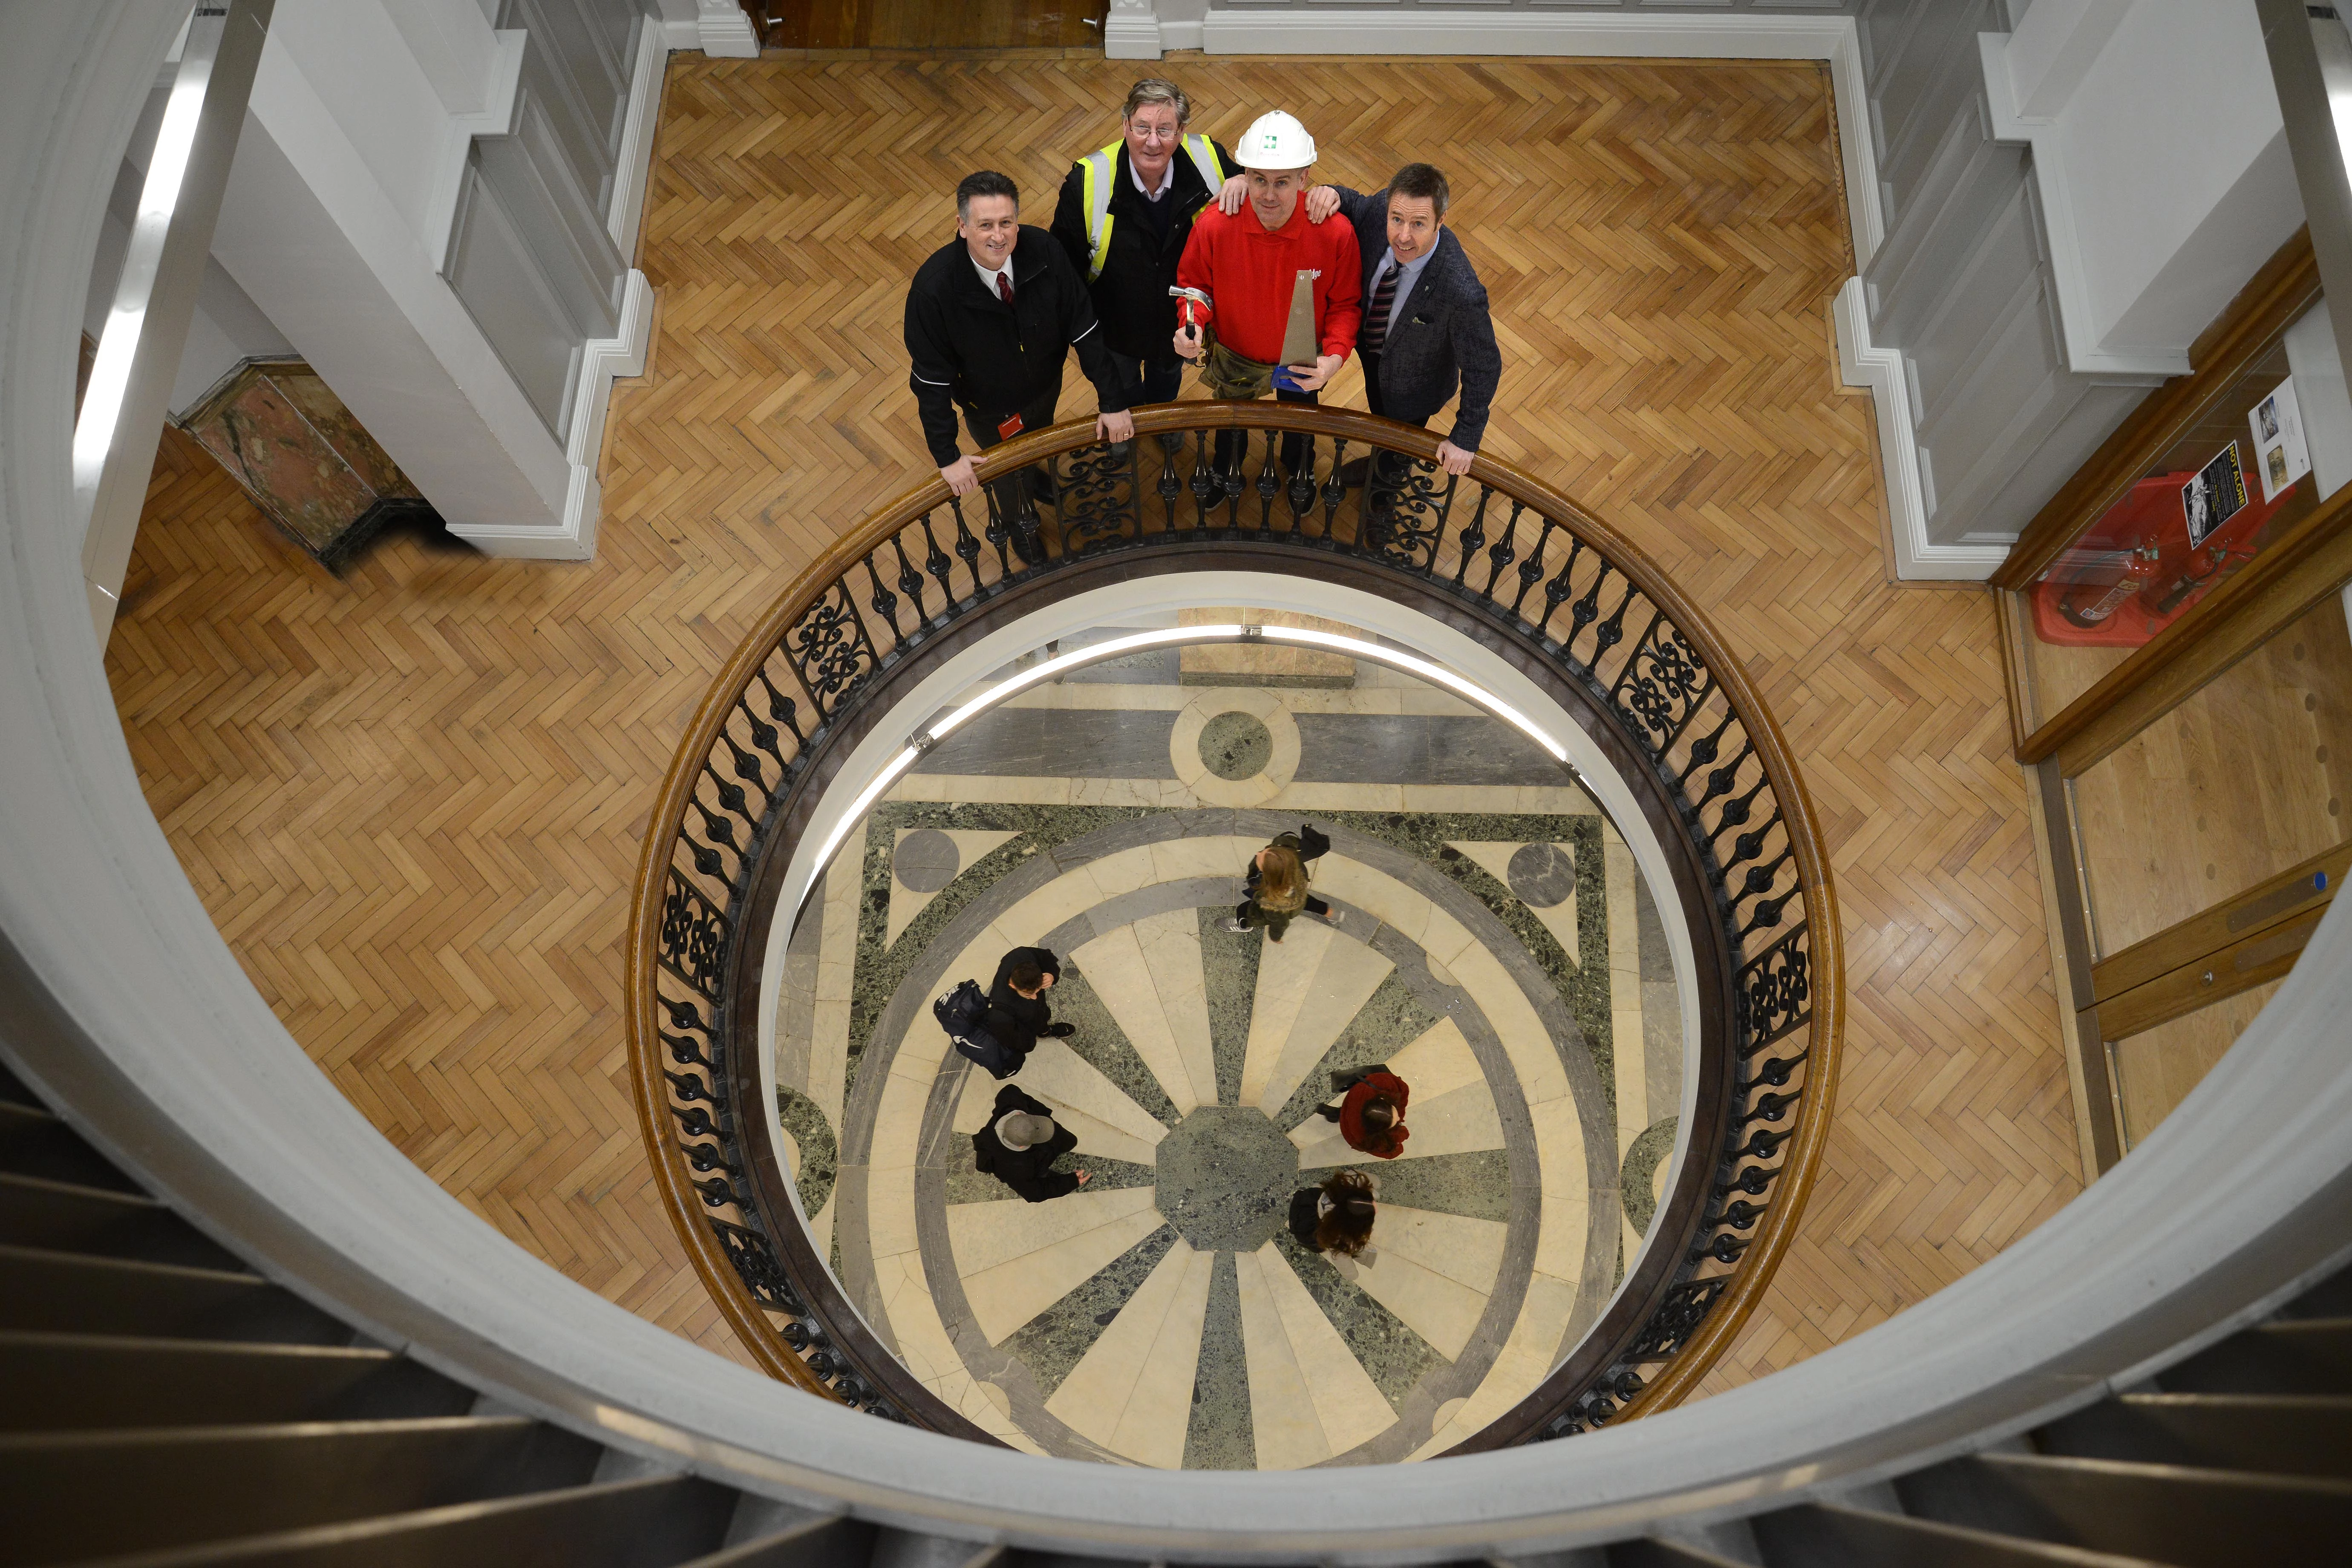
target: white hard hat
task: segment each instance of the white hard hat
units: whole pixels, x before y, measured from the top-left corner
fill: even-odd
[[[1312,165],[1316,160],[1316,147],[1313,139],[1294,115],[1276,110],[1260,116],[1245,132],[1235,149],[1236,160],[1243,168],[1276,171],[1300,169]]]

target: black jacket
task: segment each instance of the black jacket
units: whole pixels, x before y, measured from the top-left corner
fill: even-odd
[[[1075,1173],[1052,1171],[1054,1160],[1076,1148],[1076,1135],[1057,1121],[1055,1135],[1045,1142],[1021,1151],[1008,1150],[995,1131],[995,1122],[1014,1110],[1052,1118],[1052,1108],[1008,1084],[999,1093],[988,1124],[973,1135],[974,1166],[982,1173],[992,1174],[1030,1203],[1043,1202],[1075,1191],[1078,1184]]]
[[[1164,237],[1157,233],[1146,214],[1152,204],[1136,188],[1129,152],[1123,142],[1116,152],[1110,207],[1110,238],[1103,272],[1088,288],[1110,350],[1149,363],[1171,359],[1178,301],[1169,294],[1196,216],[1217,197],[1189,154],[1180,146],[1173,154],[1173,184],[1163,202],[1173,204]],[[1062,185],[1051,227],[1082,281],[1092,257],[1087,237],[1084,163],[1074,163]],[[1229,149],[1216,143],[1219,163],[1230,174],[1239,170]]]
[[[1035,999],[1023,997],[1011,987],[1010,973],[1024,959],[1035,962],[1041,970],[1058,983],[1060,973],[1057,957],[1047,948],[1026,947],[1011,950],[1002,958],[988,993],[988,1007],[983,1022],[990,1034],[1009,1049],[1026,1057],[1051,1021],[1051,1013],[1045,991]]]
[[[1320,1222],[1319,1203],[1323,1194],[1319,1185],[1299,1189],[1294,1193],[1287,1213],[1287,1228],[1301,1247],[1309,1252],[1321,1252],[1315,1237]]]
[[[1389,416],[1412,422],[1434,416],[1460,386],[1461,397],[1450,439],[1457,447],[1475,452],[1480,445],[1499,380],[1501,361],[1493,329],[1486,291],[1450,226],[1440,229],[1436,248],[1397,312],[1379,359],[1380,387]],[[1335,187],[1358,237],[1362,261],[1361,287],[1368,317],[1375,272],[1387,252],[1387,190],[1365,196],[1345,187]]]
[[[910,375],[927,446],[937,465],[947,468],[960,457],[955,405],[977,408],[987,425],[1058,394],[1066,354],[1075,345],[1082,369],[1097,388],[1101,410],[1114,412],[1125,408],[1125,397],[1082,279],[1046,230],[1023,226],[1012,256],[1015,300],[1010,307],[984,288],[961,237],[931,254],[914,277],[906,305],[904,334],[911,363]]]

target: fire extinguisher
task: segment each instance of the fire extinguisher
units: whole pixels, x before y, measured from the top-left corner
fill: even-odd
[[[2056,604],[2060,613],[2073,625],[2088,629],[2104,624],[2121,605],[2150,585],[2158,570],[2161,550],[2154,542],[2143,540],[2137,547],[2123,553],[2120,576],[2105,585],[2095,600],[2085,601],[2097,585],[2089,582],[2071,584],[2061,594]]]

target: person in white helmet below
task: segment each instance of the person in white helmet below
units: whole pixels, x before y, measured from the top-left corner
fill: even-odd
[[[1232,152],[1207,136],[1187,132],[1192,106],[1176,83],[1147,78],[1133,84],[1123,105],[1120,139],[1076,161],[1062,185],[1051,228],[1081,277],[1087,279],[1095,311],[1130,405],[1174,401],[1180,392],[1182,363],[1170,347],[1178,308],[1171,290],[1196,216],[1214,200],[1236,210],[1247,189]],[[1163,432],[1160,446],[1174,451],[1182,437]]]
[[[1236,152],[1248,183],[1247,201],[1237,214],[1206,210],[1197,218],[1178,269],[1178,287],[1208,297],[1202,325],[1179,324],[1173,342],[1180,356],[1202,363],[1202,380],[1215,398],[1249,400],[1273,391],[1279,401],[1310,404],[1344,363],[1359,331],[1361,265],[1354,229],[1342,216],[1316,224],[1305,213],[1301,197],[1309,185],[1316,151],[1312,138],[1293,116],[1276,110],[1261,116],[1244,136]],[[1303,276],[1311,282],[1313,335],[1318,351],[1311,363],[1279,365],[1296,285]],[[1220,482],[1237,481],[1241,431],[1224,431],[1217,437],[1215,464]],[[1312,447],[1305,434],[1292,434],[1282,441],[1282,464],[1295,474],[1311,464]]]

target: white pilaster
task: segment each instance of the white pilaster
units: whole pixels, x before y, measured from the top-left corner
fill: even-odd
[[[697,24],[699,46],[706,55],[716,58],[756,58],[760,52],[759,42],[749,17],[736,0],[698,0]]]
[[[1160,59],[1163,51],[1162,31],[1151,0],[1111,0],[1104,28],[1105,58],[1115,59]]]

